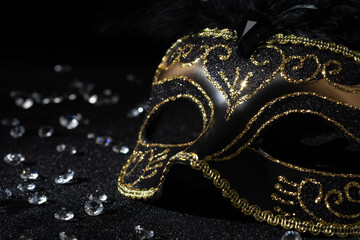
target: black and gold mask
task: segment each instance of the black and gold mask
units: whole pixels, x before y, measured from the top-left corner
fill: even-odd
[[[221,190],[223,196],[229,199],[232,205],[244,214],[253,216],[256,220],[296,231],[343,236],[360,234],[360,169],[356,167],[360,156],[359,146],[360,138],[360,53],[338,45],[291,35],[285,36],[278,34],[269,39],[254,51],[249,59],[240,58],[236,51],[237,33],[226,29],[206,29],[202,32],[181,38],[169,49],[155,74],[149,111],[140,131],[136,148],[123,167],[118,179],[118,190],[125,196],[145,199],[155,197],[160,193],[168,171],[172,165],[181,163],[203,173],[204,177],[212,180],[214,185]],[[189,102],[196,106],[198,112],[192,123],[201,125],[197,135],[190,131],[186,136],[177,136],[180,141],[154,141],[149,134],[159,113],[173,104],[182,101]]]

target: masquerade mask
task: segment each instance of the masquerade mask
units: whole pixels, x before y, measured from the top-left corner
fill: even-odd
[[[160,193],[168,171],[175,164],[185,164],[195,170],[202,171],[205,178],[211,179],[214,184],[236,209],[247,215],[253,216],[256,220],[289,229],[316,234],[320,233],[343,236],[360,234],[360,169],[355,168],[360,155],[358,148],[360,141],[360,53],[350,50],[343,46],[308,39],[303,37],[276,35],[266,41],[252,53],[250,58],[242,58],[236,52],[238,39],[236,33],[230,30],[206,29],[201,32],[178,40],[167,52],[155,74],[149,110],[140,131],[136,147],[121,171],[118,180],[118,190],[125,196],[144,199],[157,197]],[[162,131],[163,124],[171,124],[158,121],[160,114],[170,114],[177,104],[196,106],[196,111],[190,114],[190,125],[193,129],[186,132],[181,124],[172,127],[175,133]],[[163,138],[155,137],[154,130],[162,132]],[[190,112],[184,112],[179,118]],[[173,138],[164,138],[173,134]]]

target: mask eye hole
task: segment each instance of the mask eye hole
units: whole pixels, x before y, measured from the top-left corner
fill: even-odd
[[[360,153],[359,143],[352,140],[337,128],[325,120],[317,116],[300,114],[293,114],[279,119],[264,130],[258,139],[253,145],[256,148],[260,149],[276,159],[294,164],[303,167],[310,168],[322,171],[328,171],[340,173],[360,173],[359,169],[354,169],[354,166],[357,164]]]
[[[178,99],[161,106],[151,118],[148,124],[145,128],[144,133],[144,140],[149,143],[177,144],[182,143],[190,142],[195,140],[201,133],[203,128],[203,124],[202,115],[200,111],[198,106],[193,102],[187,99]]]

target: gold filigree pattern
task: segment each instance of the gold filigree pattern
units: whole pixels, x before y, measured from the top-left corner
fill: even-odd
[[[219,172],[214,169],[210,169],[209,165],[206,161],[197,159],[194,153],[188,153],[188,159],[193,169],[201,171],[205,178],[212,180],[214,185],[221,190],[223,196],[229,199],[232,205],[236,208],[238,208],[247,215],[252,215],[256,220],[261,222],[265,221],[269,224],[274,226],[278,225],[286,229],[294,229],[300,232],[304,232],[308,231],[316,235],[321,232],[329,236],[337,235],[341,237],[345,237],[351,235],[355,236],[360,235],[360,224],[347,224],[329,223],[325,221],[314,223],[311,221],[302,221],[294,217],[288,218],[283,214],[279,215],[275,215],[269,210],[262,211],[257,205],[250,205],[246,199],[240,198],[238,193],[233,189],[231,187],[228,181],[220,176]],[[277,208],[278,210],[282,208]]]

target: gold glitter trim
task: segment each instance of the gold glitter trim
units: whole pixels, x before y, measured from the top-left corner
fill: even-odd
[[[308,47],[316,47],[321,50],[330,50],[330,51],[335,53],[339,53],[346,57],[351,58],[353,58],[356,62],[360,63],[360,52],[352,50],[349,50],[346,46],[340,45],[330,42],[326,42],[319,40],[314,40],[304,37],[292,35],[293,34],[284,36],[283,34],[277,34],[267,41],[266,42],[267,44],[271,44],[275,43],[284,44],[290,43],[298,45],[300,44],[305,46]]]
[[[267,108],[282,100],[292,97],[303,96],[315,96],[322,99],[335,103],[339,105],[345,106],[353,109],[360,110],[360,108],[353,106],[349,104],[334,100],[328,97],[322,96],[316,93],[310,92],[297,92],[289,94],[274,99],[265,104],[258,112],[254,117],[252,117],[245,127],[243,131],[229,144],[221,150],[213,154],[209,155],[204,158],[206,160],[214,160],[219,161],[224,160],[228,160],[238,155],[244,149],[249,146],[252,142],[260,133],[265,127],[275,120],[285,115],[292,113],[311,113],[319,116],[333,123],[356,141],[360,143],[360,138],[356,136],[350,132],[342,125],[334,120],[329,118],[322,113],[314,112],[310,110],[295,110],[297,109],[287,111],[287,112],[279,114],[269,120],[259,128],[257,132],[247,143],[242,146],[234,153],[224,157],[218,158],[221,154],[225,153],[228,150],[240,140],[247,132],[251,127],[251,126],[260,116]]]
[[[210,169],[209,165],[205,160],[200,160],[196,157],[194,157],[194,153],[189,153],[188,157],[191,167],[194,169],[202,172],[205,178],[212,180],[214,186],[220,189],[224,198],[228,198],[233,206],[240,209],[244,214],[253,216],[257,221],[261,222],[265,221],[269,224],[275,226],[280,226],[286,229],[293,229],[302,232],[308,231],[315,235],[322,233],[328,236],[338,235],[340,237],[346,237],[350,235],[356,236],[360,235],[360,224],[348,224],[328,223],[324,221],[317,222],[315,223],[311,221],[302,221],[294,217],[288,218],[283,215],[275,215],[269,210],[262,211],[260,207],[256,205],[250,205],[246,199],[240,198],[238,192],[231,188],[229,182],[225,179],[221,178],[219,172],[214,169]]]

